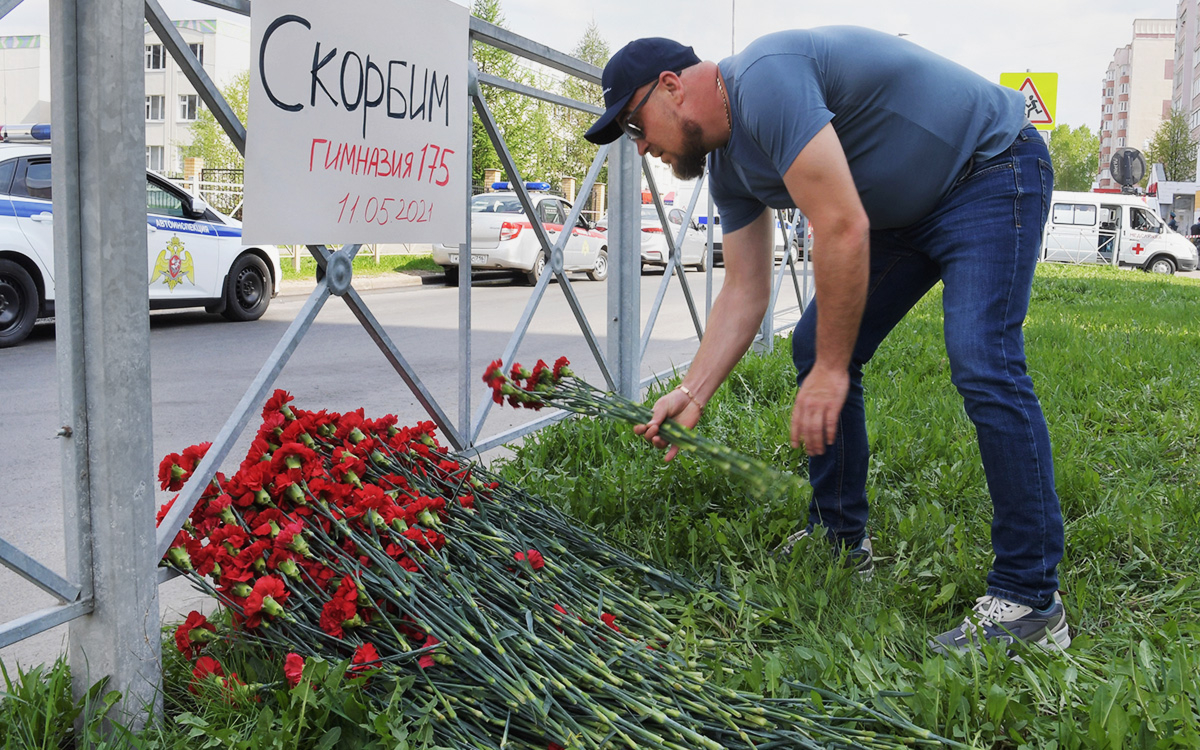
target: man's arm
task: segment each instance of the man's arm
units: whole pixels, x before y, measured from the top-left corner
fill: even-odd
[[[773,211],[765,210],[747,226],[722,235],[725,279],[713,306],[702,342],[683,382],[692,395],[676,389],[656,401],[651,422],[634,428],[634,432],[651,440],[659,448],[667,447],[667,443],[657,436],[659,426],[666,419],[673,419],[690,428],[698,423],[702,409],[749,347],[759,328],[768,305],[771,291],[772,245],[775,224]],[[678,448],[672,446],[664,458],[669,461],[677,454]]]
[[[784,182],[795,204],[814,225],[814,245],[813,264],[816,296],[819,301],[815,364],[797,392],[791,423],[791,442],[794,448],[802,443],[809,455],[821,455],[836,436],[838,420],[848,392],[850,363],[865,303],[869,276],[869,222],[859,197],[841,144],[831,124],[827,124],[804,148],[784,175]]]

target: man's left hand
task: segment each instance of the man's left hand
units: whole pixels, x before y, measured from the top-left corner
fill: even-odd
[[[836,437],[839,418],[848,393],[849,383],[849,372],[844,369],[833,369],[816,366],[803,381],[797,393],[792,414],[790,435],[792,448],[798,448],[802,443],[808,455],[823,455],[827,447],[833,443]]]

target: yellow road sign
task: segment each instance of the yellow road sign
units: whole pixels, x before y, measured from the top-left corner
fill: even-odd
[[[1032,124],[1039,130],[1053,130],[1056,124],[1055,120],[1058,73],[1026,73],[1002,73],[1000,77],[1000,85],[1020,91],[1026,97],[1026,115]]]

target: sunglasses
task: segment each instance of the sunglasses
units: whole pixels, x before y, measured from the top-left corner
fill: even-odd
[[[634,141],[645,140],[645,135],[644,131],[640,125],[631,122],[632,118],[638,113],[648,100],[657,85],[658,80],[655,80],[641,100],[628,114],[618,117],[617,123],[622,132]]]

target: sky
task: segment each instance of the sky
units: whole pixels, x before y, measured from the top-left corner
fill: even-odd
[[[1027,5],[982,0],[861,0],[814,3],[797,0],[617,0],[584,3],[574,0],[501,0],[507,29],[554,49],[570,52],[593,20],[613,51],[634,38],[663,35],[693,46],[702,59],[720,60],[763,34],[782,29],[839,24],[859,25],[901,35],[996,82],[1002,72],[1058,72],[1057,122],[1075,127],[1086,125],[1095,133],[1100,117],[1100,84],[1115,49],[1130,43],[1134,18],[1174,18],[1177,0],[1045,0]],[[26,0],[0,22],[0,35],[45,33],[47,0]],[[164,7],[174,19],[239,17],[190,0],[163,0]],[[445,0],[469,6],[468,0]]]

